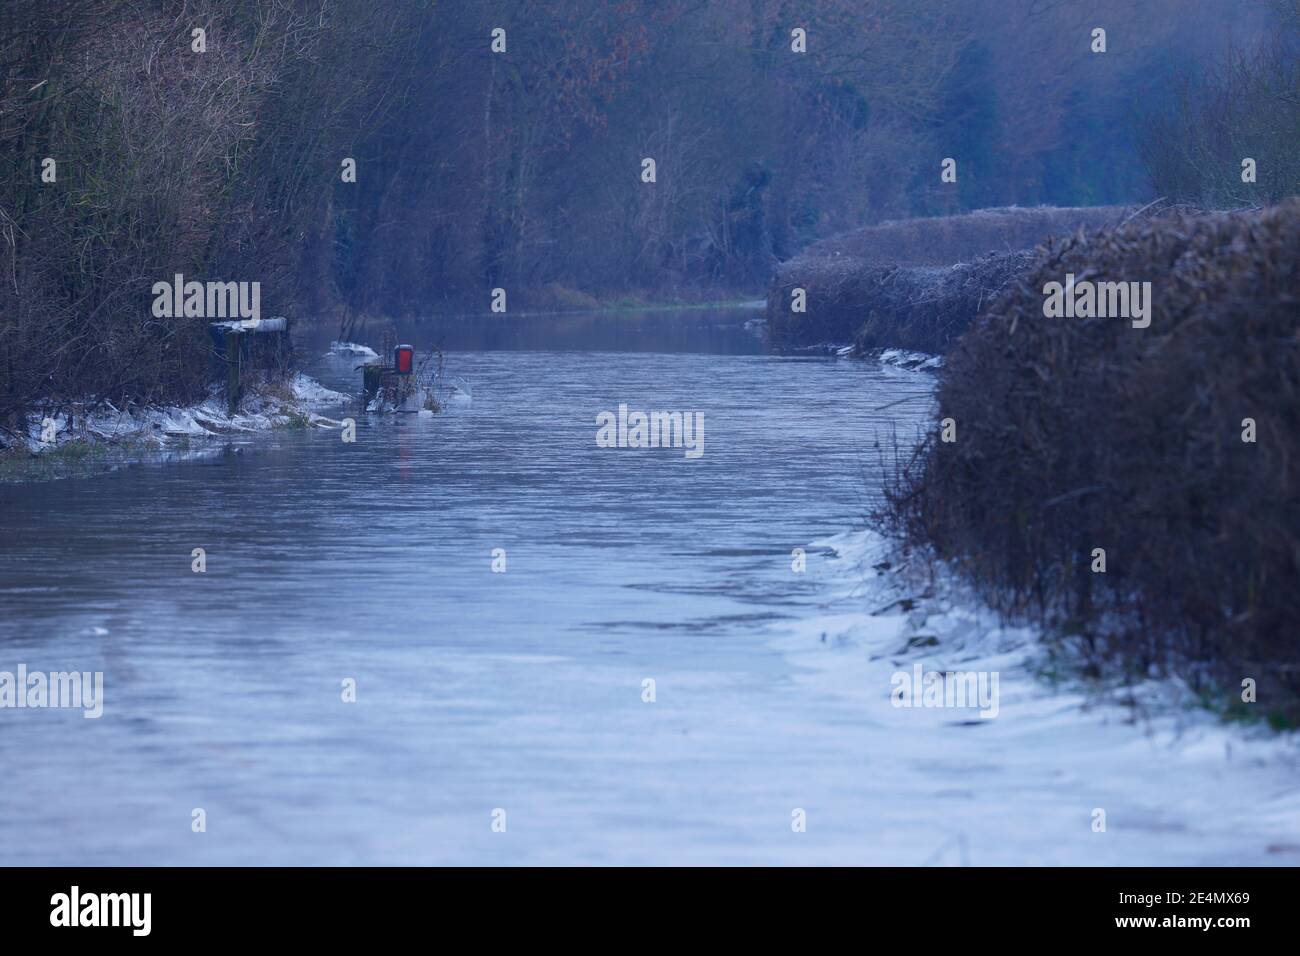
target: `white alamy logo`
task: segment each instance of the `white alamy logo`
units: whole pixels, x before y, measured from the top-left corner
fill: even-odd
[[[704,454],[704,416],[702,412],[652,411],[648,413],[639,411],[629,412],[627,404],[619,404],[617,413],[602,410],[596,417],[596,445],[601,448],[684,448],[686,459],[697,459]]]
[[[917,663],[910,674],[905,671],[895,672],[891,678],[891,703],[896,708],[922,707],[927,708],[979,708],[981,720],[997,717],[999,710],[999,672],[926,671]]]
[[[103,712],[103,672],[56,672],[28,671],[26,664],[20,663],[16,672],[0,671],[0,708],[83,708],[83,717],[90,719],[99,718]]]
[[[1130,318],[1133,328],[1147,328],[1151,321],[1151,282],[1093,282],[1088,280],[1078,281],[1073,273],[1067,273],[1065,284],[1053,281],[1046,283],[1043,288],[1044,299],[1043,315],[1050,318]]]
[[[260,282],[200,282],[196,280],[185,281],[182,274],[176,274],[171,282],[164,281],[156,282],[152,288],[153,300],[152,315],[158,318],[172,318],[243,319],[250,320],[254,326],[260,323]]]
[[[151,893],[81,893],[78,886],[73,885],[68,893],[58,893],[51,897],[50,924],[55,927],[130,927],[136,937],[148,936],[151,931]]]

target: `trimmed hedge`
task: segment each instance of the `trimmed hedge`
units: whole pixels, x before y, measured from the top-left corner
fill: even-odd
[[[1044,247],[1035,266],[984,312],[948,356],[937,392],[940,417],[955,421],[956,441],[942,442],[937,431],[924,441],[890,493],[891,515],[913,541],[924,541],[966,573],[995,607],[1072,633],[1097,671],[1181,674],[1218,696],[1239,700],[1242,679],[1255,679],[1262,710],[1292,724],[1300,713],[1300,273],[1300,198],[1253,212],[1161,215]],[[1151,325],[1138,329],[1126,318],[1045,318],[1044,285],[1065,280],[1067,272],[1092,281],[1152,282]],[[1097,548],[1105,549],[1105,574],[1093,571]],[[1253,420],[1256,441],[1243,441],[1248,418]]]
[[[767,311],[769,340],[776,348],[789,349],[826,343],[845,344],[856,342],[862,349],[896,347],[942,353],[1015,272],[1027,268],[1031,260],[1027,250],[1054,235],[1064,235],[1076,229],[1116,223],[1128,212],[1124,207],[1067,208],[987,209],[952,217],[913,219],[879,224],[824,240],[778,268],[769,290]],[[806,290],[806,312],[791,311],[792,293],[797,287]]]
[[[895,347],[933,353],[943,353],[1012,277],[1028,269],[1034,258],[1029,252],[984,255],[974,261],[946,267],[870,267],[857,260],[823,260],[805,264],[791,285],[778,284],[768,305],[768,339],[775,347],[787,349],[822,343],[854,343],[859,351]],[[807,290],[807,312],[795,314],[789,307],[794,286]]]

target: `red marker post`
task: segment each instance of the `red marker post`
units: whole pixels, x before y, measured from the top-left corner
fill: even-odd
[[[413,371],[413,347],[409,345],[399,345],[395,347],[394,362],[395,373],[399,375],[410,375]]]

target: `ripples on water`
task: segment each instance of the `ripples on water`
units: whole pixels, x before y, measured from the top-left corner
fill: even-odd
[[[868,754],[844,754],[836,739],[846,704],[814,697],[767,642],[785,621],[818,603],[827,582],[790,572],[791,549],[860,522],[878,500],[882,444],[914,437],[925,400],[873,410],[926,387],[927,378],[865,363],[767,356],[738,314],[690,313],[673,316],[540,317],[404,327],[403,340],[448,348],[448,372],[470,383],[474,399],[433,417],[360,418],[355,445],[326,430],[280,431],[204,461],[138,467],[95,478],[0,488],[5,538],[0,551],[0,668],[105,671],[105,716],[91,721],[70,710],[0,712],[0,761],[11,770],[0,793],[0,863],[168,864],[172,863],[751,862],[786,859],[796,849],[773,841],[769,827],[788,834],[789,806],[818,802],[851,813],[855,786],[840,776]],[[703,412],[706,426],[704,457],[687,461],[680,449],[597,449],[595,416],[624,402],[634,409]],[[809,830],[792,860],[835,859],[853,842]],[[313,371],[328,384],[358,389],[351,361],[323,359]],[[508,834],[490,833],[490,812],[507,809]],[[207,573],[190,572],[192,548],[207,549]],[[340,682],[355,677],[358,703],[340,702]],[[206,810],[208,832],[191,833],[191,809]],[[507,573],[492,573],[492,549],[506,549]],[[656,679],[657,703],[640,701],[645,677]]]

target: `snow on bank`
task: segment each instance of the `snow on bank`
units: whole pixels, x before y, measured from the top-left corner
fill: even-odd
[[[875,778],[872,822],[883,835],[871,863],[958,865],[1300,864],[1300,737],[1224,723],[1195,705],[1176,681],[1154,681],[1110,693],[1084,687],[1064,674],[1056,685],[1049,682],[1051,659],[1033,629],[1005,626],[960,584],[943,574],[897,565],[896,547],[872,532],[851,532],[815,542],[811,548],[830,549],[829,568],[836,592],[817,615],[794,622],[774,644],[798,667],[796,680],[818,693],[855,702],[863,726],[845,731],[861,738],[865,758],[881,769]],[[927,706],[921,688],[906,694],[919,666],[922,674],[957,672],[997,675],[995,708]]]
[[[799,355],[821,355],[835,357],[846,357],[858,355],[877,361],[882,365],[916,371],[932,371],[941,368],[943,364],[942,357],[928,353],[898,348],[892,348],[859,352],[855,346],[827,342],[814,345],[790,348],[788,353]]]
[[[299,371],[289,383],[295,400],[305,407],[310,408],[318,408],[343,404],[351,400],[350,395],[330,389]]]
[[[877,356],[877,360],[884,365],[912,370],[935,370],[942,367],[943,361],[941,357],[927,353],[897,348],[888,348],[880,351]]]
[[[225,400],[214,391],[206,401],[190,406],[148,406],[119,409],[111,403],[78,413],[71,420],[64,408],[47,418],[40,410],[28,414],[26,446],[32,454],[43,454],[75,440],[98,444],[126,444],[152,449],[163,449],[185,441],[244,432],[257,432],[296,423],[319,427],[342,427],[339,421],[317,414],[316,410],[350,402],[349,395],[326,388],[305,374],[298,373],[280,386],[264,386],[251,389],[234,415],[228,413]]]
[[[378,359],[378,353],[371,348],[361,344],[336,340],[331,343],[328,355],[367,359]]]

